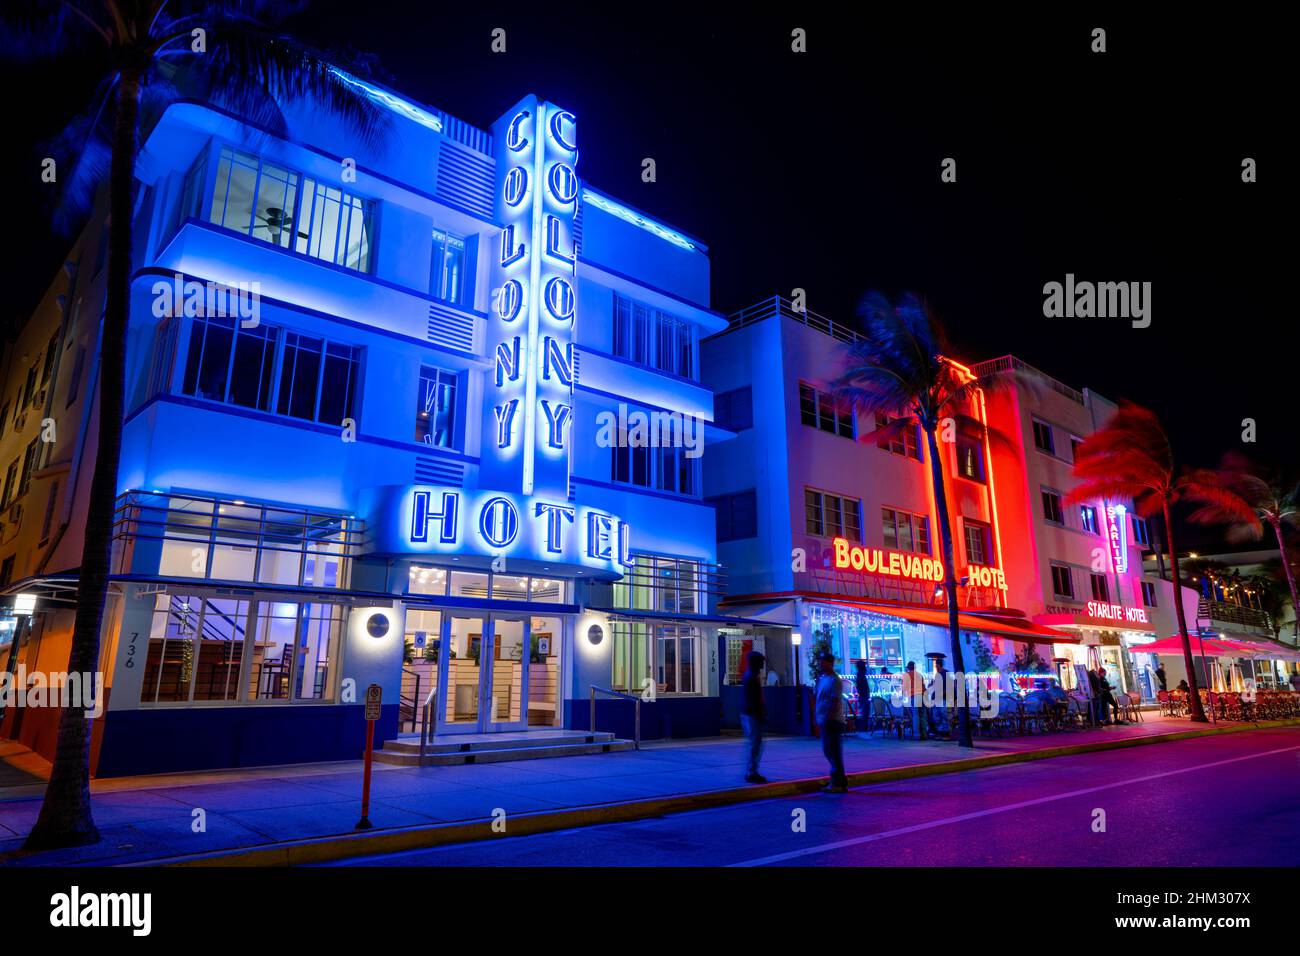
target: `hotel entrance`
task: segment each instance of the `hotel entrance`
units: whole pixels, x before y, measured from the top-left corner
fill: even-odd
[[[412,709],[415,713],[430,691],[436,691],[433,734],[477,734],[559,727],[560,662],[563,628],[562,618],[471,609],[408,609],[408,658],[404,668],[404,695],[413,698],[417,686],[420,700]],[[420,653],[410,656],[411,645],[417,645]],[[419,684],[410,679],[418,672]]]

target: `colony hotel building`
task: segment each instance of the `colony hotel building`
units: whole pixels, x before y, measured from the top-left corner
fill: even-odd
[[[895,682],[909,659],[924,672],[950,653],[937,517],[924,436],[916,429],[879,444],[858,440],[885,422],[865,420],[833,399],[831,384],[844,368],[843,346],[857,337],[849,328],[775,297],[730,316],[728,329],[704,342],[704,368],[716,395],[717,423],[736,435],[709,458],[705,493],[717,509],[719,558],[728,571],[727,609],[784,628],[724,628],[725,685],[738,679],[745,650],[762,649],[790,683],[809,680],[805,648],[824,641],[834,651],[840,674],[852,676],[854,662],[865,660],[873,676],[888,668]],[[1074,446],[1103,422],[1114,406],[1094,394],[1073,390],[1010,356],[973,367],[980,374],[1016,369],[1013,386],[996,397],[978,393],[953,415],[950,439],[939,443],[953,536],[965,670],[994,686],[1010,689],[1022,674],[1044,669],[1075,687],[1077,664],[1106,666],[1118,688],[1152,696],[1152,655],[1140,655],[1140,644],[1175,633],[1170,584],[1142,574],[1141,554],[1150,532],[1124,501],[1066,506]]]
[[[714,510],[702,500],[701,458],[682,447],[627,448],[601,438],[601,412],[664,412],[712,420],[713,394],[700,381],[699,340],[727,326],[710,307],[706,246],[583,183],[577,163],[582,123],[563,108],[528,95],[486,131],[362,84],[393,119],[387,141],[371,147],[319,110],[290,112],[291,142],[209,105],[174,103],[141,135],[126,408],[111,595],[103,635],[108,711],[93,727],[94,772],[112,774],[357,757],[364,735],[361,707],[368,685],[382,688],[381,741],[412,731],[431,689],[436,736],[587,727],[592,687],[644,694],[642,736],[709,734],[719,727]],[[37,595],[31,629],[3,649],[10,669],[66,670],[81,523],[95,445],[95,389],[105,243],[102,203],[50,292],[6,358],[0,469],[8,465],[0,546],[3,592]],[[51,756],[58,712],[10,710],[0,730]],[[597,729],[632,736],[632,703],[600,693]],[[42,420],[57,422],[57,440],[40,441]]]

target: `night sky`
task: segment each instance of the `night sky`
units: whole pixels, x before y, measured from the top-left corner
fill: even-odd
[[[930,297],[964,358],[974,361],[1011,352],[1070,385],[1149,405],[1160,414],[1185,464],[1210,465],[1233,447],[1266,461],[1300,462],[1293,408],[1295,303],[1282,297],[1295,244],[1278,241],[1295,197],[1278,139],[1295,118],[1282,96],[1288,32],[1254,7],[1185,22],[1136,23],[1127,13],[924,15],[908,22],[863,6],[864,16],[804,14],[812,5],[791,5],[777,15],[748,12],[703,15],[658,3],[624,5],[621,14],[540,16],[541,4],[514,13],[506,3],[467,11],[433,3],[318,1],[285,28],[317,45],[376,54],[393,88],[484,128],[528,90],[555,101],[578,115],[583,145],[578,170],[587,181],[700,238],[711,248],[714,308],[725,313],[796,287],[806,289],[810,309],[849,324],[862,292],[915,290]],[[24,94],[8,104],[13,142],[3,159],[6,182],[34,181],[39,143],[89,97],[83,60],[46,70],[4,71]],[[1141,330],[1120,319],[1044,319],[1042,285],[1068,273],[1082,281],[1152,281],[1152,326]],[[48,212],[38,188],[11,196],[9,213],[31,223],[33,238],[5,257],[8,316],[30,310],[57,267],[67,240],[48,236]],[[1090,53],[1091,29],[1107,28],[1107,53]],[[808,30],[808,53],[790,52],[792,28]],[[1241,420],[1257,421],[1258,444],[1241,445]],[[1259,183],[1242,184],[1241,161],[1257,159]],[[507,54],[490,52],[492,28],[507,30]],[[957,159],[957,183],[940,182],[940,162]],[[640,181],[644,157],[656,159],[658,182]],[[1187,544],[1208,550],[1214,538],[1198,532]]]

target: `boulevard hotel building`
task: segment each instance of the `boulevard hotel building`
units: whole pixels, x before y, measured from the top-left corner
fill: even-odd
[[[356,758],[365,741],[364,700],[373,684],[382,698],[376,742],[396,762],[412,759],[412,736],[426,729],[446,758],[544,744],[554,753],[597,752],[643,738],[713,735],[733,721],[743,652],[767,652],[776,727],[806,726],[807,647],[826,639],[847,675],[856,659],[897,672],[909,658],[926,668],[947,649],[927,451],[914,433],[879,447],[856,440],[876,427],[837,406],[828,391],[852,331],[775,299],[728,317],[710,308],[708,248],[699,240],[583,181],[578,149],[593,132],[564,107],[527,95],[486,130],[362,83],[391,119],[389,135],[375,147],[315,108],[288,112],[289,140],[207,104],[175,102],[141,130],[123,444],[102,655],[104,713],[93,721],[92,768],[98,776]],[[1006,683],[1030,650],[1073,683],[1072,663],[1098,660],[1147,697],[1152,689],[1142,642],[1173,632],[1170,586],[1141,574],[1148,529],[1121,501],[1066,508],[1072,446],[1106,417],[1108,402],[1038,375],[1043,388],[972,401],[941,448],[954,526],[967,669]],[[107,275],[104,196],[33,315],[5,347],[0,373],[0,605],[36,604],[31,616],[1,614],[0,662],[14,677],[66,671],[82,537],[97,437],[99,352]],[[9,706],[0,733],[52,757],[59,710]],[[617,426],[643,415],[677,428],[677,440],[639,446]],[[986,440],[985,423],[1010,436],[1014,452]]]

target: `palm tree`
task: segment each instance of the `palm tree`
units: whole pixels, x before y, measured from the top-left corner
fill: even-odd
[[[1280,470],[1265,467],[1235,451],[1224,455],[1218,468],[1197,470],[1193,475],[1198,483],[1215,491],[1214,496],[1203,500],[1197,499],[1200,505],[1188,518],[1198,523],[1227,525],[1226,539],[1234,544],[1263,539],[1266,524],[1275,535],[1293,607],[1297,605],[1297,584],[1287,550],[1284,529],[1300,527],[1300,485],[1284,479]]]
[[[68,126],[62,141],[64,166],[72,167],[61,188],[68,209],[86,201],[101,184],[106,164],[109,217],[106,306],[101,341],[98,444],[88,503],[68,672],[97,672],[100,668],[100,633],[107,591],[124,406],[125,346],[133,256],[132,219],[141,118],[154,119],[166,103],[181,95],[204,95],[255,121],[273,135],[289,135],[280,105],[307,96],[340,115],[364,139],[373,143],[385,128],[385,117],[351,77],[337,66],[338,60],[305,48],[267,26],[300,5],[257,0],[169,0],[21,0],[7,4],[0,37],[9,55],[104,56],[107,73],[87,111]],[[24,845],[30,850],[83,845],[99,840],[89,801],[89,723],[80,709],[69,706],[61,714],[54,763],[38,820]]]
[[[1081,482],[1066,495],[1067,502],[1078,503],[1095,499],[1133,499],[1137,513],[1145,517],[1161,513],[1164,521],[1173,574],[1174,604],[1190,689],[1191,720],[1201,722],[1207,720],[1200,700],[1190,641],[1181,594],[1181,576],[1171,517],[1171,505],[1185,497],[1203,500],[1215,493],[1213,488],[1188,475],[1176,478],[1173,452],[1167,436],[1153,411],[1129,402],[1121,402],[1118,410],[1110,421],[1083,441],[1075,452],[1074,477]]]
[[[925,432],[942,550],[949,633],[954,674],[965,674],[958,618],[957,586],[951,520],[948,508],[943,462],[939,452],[937,433],[944,419],[959,413],[965,401],[994,384],[992,379],[973,375],[944,358],[948,351],[946,337],[936,316],[922,299],[908,292],[892,304],[883,295],[873,292],[864,297],[857,312],[865,334],[846,347],[846,368],[833,385],[838,398],[863,415],[889,417],[893,420],[858,440],[871,442],[894,436],[907,429],[919,427]],[[958,745],[973,748],[967,707],[958,708]]]

